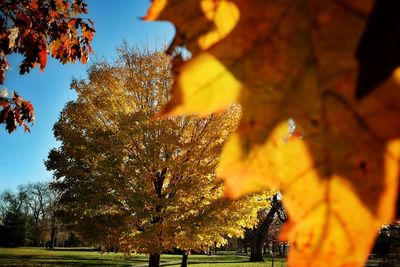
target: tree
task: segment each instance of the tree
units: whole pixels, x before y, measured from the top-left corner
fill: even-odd
[[[379,232],[377,239],[376,239],[372,253],[381,258],[385,261],[387,260],[387,256],[391,254],[395,254],[397,260],[399,258],[400,246],[400,222],[394,222],[394,223],[382,226]]]
[[[271,204],[269,209],[262,209],[258,211],[259,221],[257,226],[253,228],[248,230],[247,236],[249,236],[251,253],[250,256],[250,261],[255,262],[264,261],[263,256],[263,248],[267,239],[270,227],[276,218],[277,218],[283,222],[285,222],[287,219],[284,212],[281,201],[278,197],[278,194],[273,194]]]
[[[24,203],[31,218],[32,222],[32,242],[34,246],[43,246],[46,241],[46,237],[50,227],[49,223],[52,219],[53,216],[52,211],[53,206],[56,200],[55,192],[52,191],[47,182],[38,182],[19,186],[19,192],[25,195]]]
[[[257,209],[264,204],[257,200],[260,196],[250,196],[235,202],[222,201],[222,183],[216,180],[214,172],[220,150],[228,135],[235,127],[239,113],[236,106],[222,112],[202,119],[192,116],[156,120],[152,119],[166,101],[172,80],[169,57],[159,52],[141,51],[129,48],[126,44],[119,49],[119,59],[113,63],[99,62],[91,66],[87,80],[73,81],[72,87],[78,94],[78,99],[67,104],[54,128],[55,137],[63,143],[60,148],[52,150],[46,163],[47,168],[54,171],[55,180],[53,184],[60,193],[61,208],[68,220],[78,222],[81,232],[88,224],[99,241],[118,244],[126,251],[134,251],[150,254],[149,266],[158,266],[161,252],[174,248],[204,250],[216,241],[217,246],[225,242],[224,235],[242,235],[245,227],[250,227],[257,222]]]
[[[29,243],[28,242],[31,230],[28,223],[29,219],[25,210],[24,209],[24,201],[26,196],[22,191],[16,194],[6,191],[1,194],[2,206],[3,212],[0,227],[0,245],[10,247],[23,246]]]
[[[74,62],[79,59],[82,63],[87,63],[89,56],[89,52],[93,52],[90,46],[95,30],[93,23],[90,19],[85,20],[78,16],[82,14],[87,14],[87,5],[81,0],[31,0],[27,1],[23,0],[0,0],[0,84],[3,84],[5,77],[5,73],[9,66],[6,56],[15,53],[22,54],[23,58],[22,64],[19,66],[20,74],[28,73],[35,65],[39,65],[42,72],[46,66],[48,54],[57,59],[64,64],[70,62]],[[12,97],[8,98],[6,93],[0,96],[0,106],[2,110],[0,114],[0,123],[5,123],[9,134],[16,129],[17,125],[23,125],[26,130],[30,131],[25,122],[33,122],[34,118],[33,112],[33,108],[29,101],[23,100],[17,93],[13,92]]]
[[[269,204],[270,200],[265,197],[270,196],[271,193],[267,191],[263,195],[259,194],[239,201],[232,201],[221,198],[222,194],[222,186],[218,185],[216,192],[211,192],[215,197],[209,197],[209,204],[205,207],[198,208],[199,212],[194,214],[192,212],[183,220],[179,222],[178,230],[174,237],[174,241],[177,248],[181,249],[184,253],[181,266],[186,266],[188,257],[191,250],[206,251],[212,244],[215,248],[226,243],[226,237],[240,237],[244,235],[244,231],[246,227],[254,227],[258,223],[258,217],[254,215],[257,211],[255,209]],[[203,201],[206,200],[199,198]]]
[[[54,210],[56,205],[57,197],[54,190],[51,189],[48,182],[38,182],[36,183],[31,183],[18,186],[18,191],[14,193],[8,191],[4,191],[1,196],[0,213],[0,224],[2,227],[0,231],[2,236],[3,245],[14,246],[25,245],[44,246],[46,241],[51,238],[53,225],[55,218]]]
[[[267,187],[281,191],[289,219],[283,228],[281,238],[289,241],[291,246],[288,262],[290,266],[312,266],[324,263],[330,266],[363,266],[380,225],[394,220],[396,212],[396,199],[398,194],[400,113],[399,76],[399,15],[394,11],[399,9],[399,2],[381,0],[351,1],[341,0],[311,1],[236,0],[228,1],[202,1],[154,0],[145,19],[150,20],[168,20],[176,26],[176,35],[167,52],[176,56],[173,69],[176,76],[171,100],[164,109],[163,116],[196,113],[206,114],[220,110],[234,102],[239,102],[244,111],[238,128],[225,145],[216,174],[225,180],[226,195],[233,198]],[[189,50],[191,58],[183,63],[179,53],[183,46]]]

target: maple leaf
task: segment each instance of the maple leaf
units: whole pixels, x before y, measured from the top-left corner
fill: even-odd
[[[8,95],[8,91],[6,87],[5,90],[4,88],[1,92],[0,90],[0,97],[7,97]]]
[[[24,132],[29,132],[30,133],[31,132],[29,128],[26,124],[23,124],[24,130]]]
[[[371,91],[379,84],[385,80],[390,76],[394,69],[400,66],[400,53],[398,50],[400,43],[400,36],[398,32],[400,25],[400,18],[396,12],[400,7],[400,1],[381,1],[377,1],[372,13],[370,14],[365,31],[358,46],[356,55],[359,62],[359,73],[357,81],[357,85],[356,96],[360,98],[366,95]]]
[[[10,133],[17,129],[17,124],[24,127],[25,132],[30,131],[28,127],[25,122],[29,122],[33,124],[34,118],[34,109],[30,102],[25,100],[14,91],[12,93],[12,98],[7,97],[8,93],[6,88],[1,92],[0,101],[0,106],[2,109],[0,112],[0,124],[5,122],[6,126],[6,130]]]
[[[8,106],[4,108],[3,109],[0,113],[0,123],[4,123],[5,122],[7,117],[8,117],[8,113],[11,112],[11,108],[12,107]]]
[[[235,198],[245,193],[268,187],[278,188],[283,193],[283,201],[289,213],[289,220],[281,235],[291,242],[289,266],[363,266],[374,240],[377,229],[394,218],[398,184],[400,149],[400,108],[399,71],[395,70],[388,80],[359,101],[355,100],[357,73],[357,63],[354,56],[369,13],[373,5],[373,1],[301,1],[247,0],[217,1],[205,0],[201,1],[155,0],[145,19],[168,20],[176,24],[177,34],[168,52],[176,54],[176,47],[187,47],[192,54],[192,58],[183,64],[175,63],[176,78],[170,103],[166,106],[162,115],[197,113],[204,114],[222,109],[235,100],[242,104],[243,114],[239,127],[224,147],[217,173],[225,179],[226,195]],[[296,123],[299,134],[289,131],[288,118]]]
[[[40,65],[40,71],[43,72],[44,72],[44,68],[46,67],[47,61],[47,52],[44,50],[40,50],[42,51],[38,52],[38,61]]]
[[[37,10],[39,7],[38,0],[32,0],[29,4],[29,8],[34,9],[32,10]]]
[[[19,66],[21,74],[29,73],[31,69],[40,64],[40,71],[43,72],[46,66],[48,54],[63,63],[74,62],[78,59],[85,64],[89,59],[89,53],[94,53],[89,43],[92,41],[95,31],[93,21],[89,19],[80,18],[81,15],[87,13],[87,5],[81,0],[51,0],[45,1],[32,0],[28,1],[1,1],[0,16],[1,14],[2,27],[0,30],[0,84],[4,83],[5,79],[5,73],[9,66],[6,56],[13,53],[20,53],[23,57],[22,64]],[[33,108],[26,100],[24,105],[13,110],[20,113],[8,117],[0,123],[7,123],[6,128],[10,133],[15,129],[16,121],[21,126],[17,118],[21,117],[22,122],[26,118],[29,122],[33,122]],[[4,108],[8,105],[16,104],[13,99],[3,99],[0,100],[0,106]],[[28,128],[24,123],[25,132]],[[88,20],[89,24],[84,21]],[[75,18],[71,18],[74,14]]]
[[[16,39],[18,38],[18,33],[19,31],[18,27],[12,27],[14,28],[10,29],[9,40],[9,49],[13,50],[12,49],[14,48]]]

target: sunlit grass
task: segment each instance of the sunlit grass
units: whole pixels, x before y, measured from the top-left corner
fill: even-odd
[[[87,249],[52,249],[24,247],[22,248],[0,248],[0,266],[41,266],[39,267],[78,266],[148,266],[148,255],[143,255],[133,254],[128,257],[120,253],[101,253]],[[271,266],[271,262],[253,263],[248,262],[248,257],[231,254],[224,255],[214,255],[210,256],[204,255],[189,255],[188,266],[205,267],[221,267],[225,266],[234,267],[262,267]],[[161,265],[172,267],[180,266],[181,255],[161,255]],[[286,266],[286,262],[281,262],[278,258],[273,265],[277,267]]]
[[[65,266],[71,265],[86,266],[101,265],[116,266],[137,265],[141,263],[146,263],[147,259],[144,255],[132,255],[128,258],[121,253],[100,253],[95,251],[83,250],[53,249],[37,248],[25,247],[23,248],[0,248],[0,265],[5,266],[31,265],[38,266],[54,266],[61,265]]]

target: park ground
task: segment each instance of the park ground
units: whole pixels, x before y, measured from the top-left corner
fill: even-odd
[[[143,267],[148,266],[148,256],[141,254],[131,254],[129,257],[121,253],[101,253],[97,251],[93,251],[89,248],[62,248],[50,249],[34,247],[6,248],[0,247],[0,267],[6,266],[15,267],[19,266],[30,267],[61,267],[96,266],[120,266]],[[248,262],[248,256],[243,255],[239,255],[231,251],[209,256],[205,255],[189,255],[188,266],[203,267],[268,267],[272,266],[277,267],[286,267],[286,260],[277,258],[272,264],[271,258],[265,258],[265,262],[252,263]],[[161,256],[161,266],[179,267],[182,255],[165,254]],[[382,265],[382,260],[369,260],[366,266],[370,267]],[[400,266],[400,264],[391,262],[394,264],[388,266]]]
[[[136,267],[143,266],[148,266],[148,255],[133,254],[127,257],[121,253],[101,253],[87,249],[80,248],[76,249],[51,249],[32,247],[23,247],[21,248],[0,248],[0,266],[5,266],[54,267],[65,266],[69,267],[86,266],[129,266]],[[247,256],[237,255],[233,252],[209,256],[205,255],[190,255],[188,261],[188,266],[205,267],[261,267],[272,266],[271,259],[266,259],[266,262],[256,263],[250,263]],[[165,254],[161,256],[161,266],[179,267],[182,255],[169,255]],[[286,260],[275,259],[274,264],[275,267],[286,267]]]

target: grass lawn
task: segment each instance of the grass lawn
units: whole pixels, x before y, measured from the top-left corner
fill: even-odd
[[[38,266],[42,267],[75,266],[143,266],[147,266],[148,257],[145,255],[132,255],[128,258],[121,253],[103,253],[82,249],[66,249],[60,248],[51,250],[43,248],[22,247],[24,248],[0,248],[0,266],[25,266],[34,267]],[[221,267],[225,266],[232,267],[264,267],[271,266],[271,262],[257,263],[248,263],[248,257],[233,255],[215,255],[211,256],[201,255],[189,255],[189,266],[204,267]],[[161,265],[173,267],[180,266],[181,255],[161,255]],[[277,267],[286,266],[286,262],[281,262],[278,258],[273,266]]]

